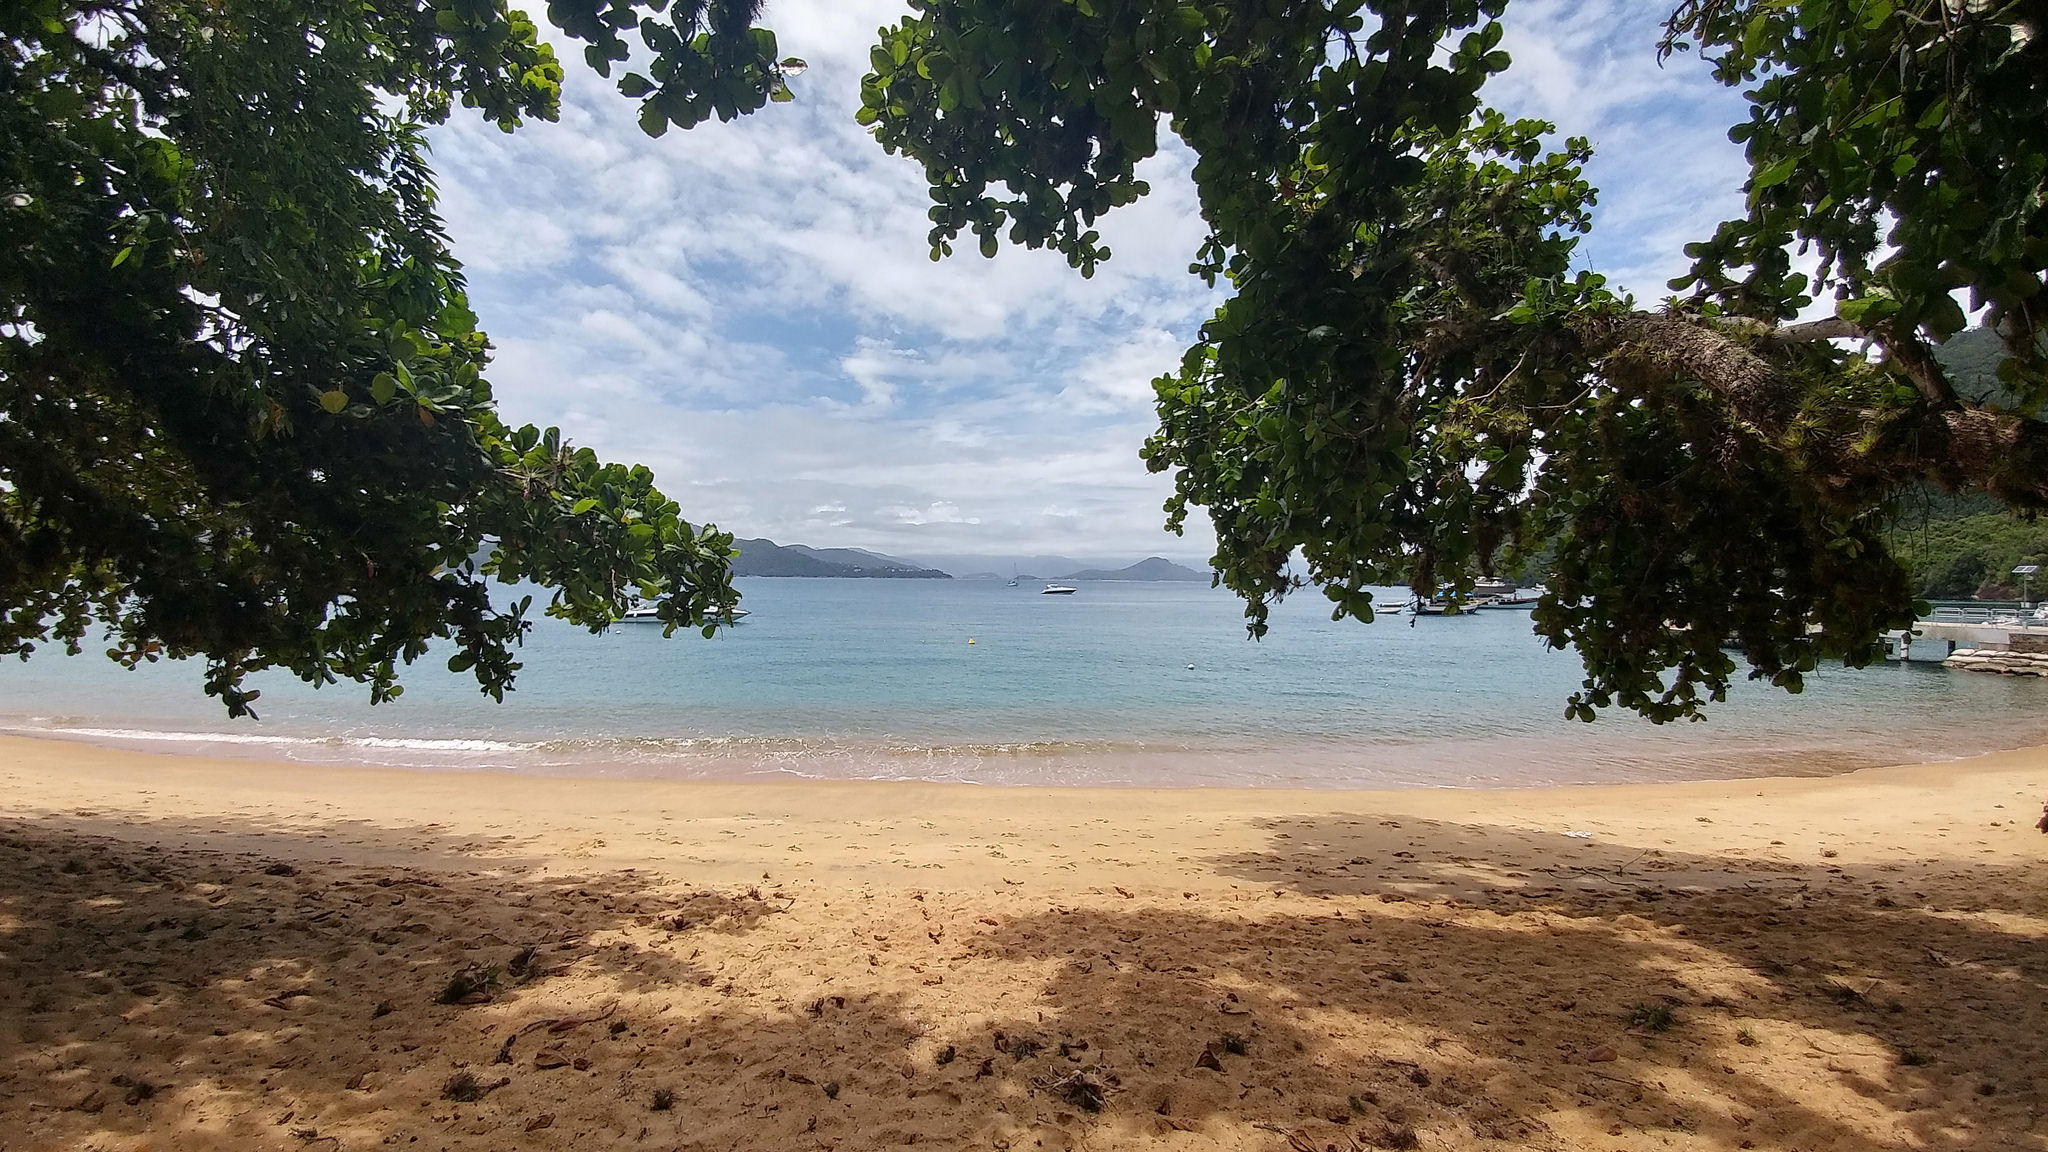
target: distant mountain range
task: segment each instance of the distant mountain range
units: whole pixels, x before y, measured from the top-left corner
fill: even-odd
[[[734,576],[871,578],[924,579],[951,579],[948,573],[884,555],[859,549],[838,548],[820,549],[799,545],[780,545],[765,539],[737,539],[734,544],[739,553],[731,565]]]
[[[921,553],[910,558],[911,562],[944,571],[963,579],[1039,580],[1054,579],[1190,579],[1189,573],[1206,580],[1205,565],[1186,566],[1186,562],[1174,562],[1161,557],[1152,557],[1131,565],[1128,557],[1089,555],[1078,557],[1063,555],[990,554],[948,555]],[[1180,574],[1147,574],[1155,570]],[[1103,573],[1127,573],[1131,575],[1103,575]]]
[[[1002,579],[1021,578],[1028,573],[1070,572],[1089,567],[1114,566],[1114,562],[1105,564],[1102,558],[1078,559],[1061,555],[952,555],[922,554],[914,558],[916,563],[947,572],[959,578],[983,579],[992,577]]]
[[[733,561],[734,576],[923,579],[950,579],[954,576],[932,561],[913,561],[857,548],[815,548],[803,545],[780,545],[768,539],[737,539],[734,546],[740,554]],[[1047,577],[1020,573],[1013,578],[1023,581],[1053,580],[1072,581],[1209,581],[1210,574],[1155,556],[1121,568],[1089,567],[1071,558],[1055,556],[1022,557],[1011,567],[1065,574]],[[967,562],[959,566],[968,579],[1011,579],[989,570],[991,557],[958,558]]]

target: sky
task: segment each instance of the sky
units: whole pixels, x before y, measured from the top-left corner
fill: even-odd
[[[552,424],[606,458],[647,464],[689,518],[784,543],[868,548],[896,555],[1057,553],[1102,562],[1159,555],[1198,564],[1214,541],[1199,513],[1179,539],[1162,530],[1169,477],[1147,473],[1137,451],[1154,426],[1150,380],[1171,369],[1222,296],[1186,272],[1202,236],[1187,151],[1174,142],[1145,165],[1153,194],[1098,225],[1114,256],[1087,281],[1055,255],[1014,249],[929,261],[925,189],[916,163],[886,154],[852,118],[875,29],[899,18],[904,0],[770,0],[762,22],[811,67],[793,82],[796,101],[651,140],[636,127],[637,107],[559,46],[567,71],[561,121],[505,134],[460,110],[432,139],[444,214],[476,308],[498,349],[490,376],[508,422]],[[1591,138],[1597,155],[1588,173],[1601,194],[1595,233],[1579,249],[1584,265],[1652,301],[1686,264],[1681,247],[1739,211],[1743,161],[1725,130],[1746,115],[1740,96],[1715,85],[1696,56],[1656,62],[1659,5],[1635,0],[1513,0],[1504,18],[1513,66],[1485,90],[1489,104]]]

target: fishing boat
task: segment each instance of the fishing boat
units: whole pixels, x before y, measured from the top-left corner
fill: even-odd
[[[1540,585],[1526,590],[1517,588],[1512,585],[1505,585],[1505,591],[1494,592],[1480,600],[1475,601],[1474,606],[1494,609],[1505,609],[1532,610],[1540,598],[1547,593],[1547,589]]]

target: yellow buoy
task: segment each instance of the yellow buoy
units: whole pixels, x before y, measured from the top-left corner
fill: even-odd
[[[976,643],[975,638],[969,638],[967,642],[970,646]]]

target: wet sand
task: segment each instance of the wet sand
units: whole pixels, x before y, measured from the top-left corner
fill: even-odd
[[[0,1148],[1043,1148],[2044,1149],[2048,1139],[2048,839],[2032,827],[2048,797],[2048,749],[1829,777],[1490,792],[1015,789],[905,784],[709,784],[444,774],[162,757],[67,743],[0,738]]]

